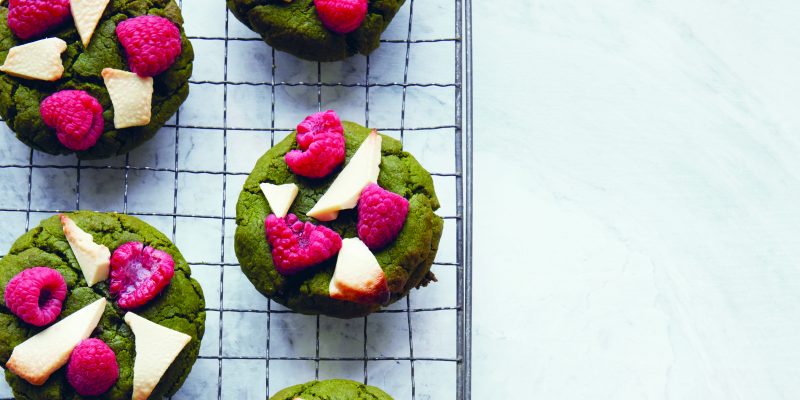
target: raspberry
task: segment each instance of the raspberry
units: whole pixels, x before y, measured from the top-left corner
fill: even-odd
[[[80,396],[98,396],[109,390],[119,378],[119,368],[114,351],[102,340],[91,338],[81,341],[72,351],[67,368],[67,380]]]
[[[337,33],[344,34],[349,33],[357,29],[363,22],[366,16],[368,8],[368,0],[313,0],[319,17],[325,27]]]
[[[5,289],[4,297],[7,308],[25,322],[35,326],[45,326],[54,321],[61,314],[62,305],[67,293],[67,287],[63,277],[58,271],[47,267],[35,267],[21,271],[10,280]]]
[[[345,146],[344,129],[338,116],[333,110],[328,111],[314,114],[308,117],[297,126],[297,135],[296,139],[300,150],[292,150],[285,155],[285,161],[289,167],[295,174],[310,178],[321,178],[326,176],[345,161]]]
[[[8,4],[9,9],[7,18],[9,27],[14,34],[20,39],[25,40],[40,36],[65,22],[70,15],[70,0],[10,0]]]
[[[150,77],[158,75],[167,70],[175,61],[182,51],[181,34],[179,30],[170,20],[157,16],[147,15],[126,20],[118,24],[116,33],[127,54],[130,70],[143,77]]]
[[[342,245],[342,239],[337,233],[324,226],[317,226],[309,222],[301,222],[295,214],[288,214],[284,219],[271,214],[265,219],[265,227],[267,239],[272,249],[272,254],[276,270],[283,275],[290,275],[322,262],[337,254]]]
[[[358,205],[358,223],[357,228],[359,237],[371,250],[380,249],[394,240],[402,229],[409,209],[409,202],[404,197],[386,190],[374,183],[369,185],[362,191]]]
[[[168,253],[145,245],[139,242],[128,242],[115,250],[110,260],[111,268],[110,293],[118,298],[117,303],[122,309],[132,309],[142,306],[159,294],[164,287],[168,285],[174,273],[174,261]]]
[[[88,149],[95,144],[104,131],[103,108],[97,100],[86,92],[77,90],[65,90],[57,92],[43,100],[40,106],[40,112],[45,124],[56,130],[58,140],[66,147],[72,150],[79,151]]]
[[[297,145],[301,149],[288,152],[284,158],[289,167],[295,174],[309,178],[321,178],[326,176],[344,162],[345,153],[344,144],[344,128],[335,111],[329,110],[324,112],[310,115],[297,126]]]

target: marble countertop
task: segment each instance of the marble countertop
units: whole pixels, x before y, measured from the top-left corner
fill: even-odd
[[[747,1],[741,0],[528,0],[503,8],[495,2],[474,2],[476,148],[473,398],[511,398],[552,399],[797,399],[800,393],[800,100],[800,3],[788,0]]]

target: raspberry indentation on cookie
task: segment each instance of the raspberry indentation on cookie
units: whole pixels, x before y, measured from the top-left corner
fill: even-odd
[[[70,0],[10,0],[8,4],[8,13],[7,17],[8,25],[12,32],[20,39],[26,40],[40,36],[64,23],[70,16]]]
[[[12,278],[6,286],[4,297],[7,308],[26,323],[36,326],[45,326],[54,321],[61,313],[62,305],[67,293],[67,286],[63,277],[58,271],[47,267],[34,267],[23,271]]]
[[[354,31],[362,24],[366,16],[368,9],[368,0],[314,0],[314,4],[318,15],[324,26],[330,30],[337,33],[344,34]]]
[[[114,351],[102,340],[91,338],[81,341],[72,351],[67,368],[67,380],[80,396],[98,396],[109,390],[119,378],[119,368]]]
[[[122,45],[126,52],[130,69],[142,77],[150,77],[158,75],[170,68],[182,51],[181,34],[176,25],[166,18],[151,15],[147,15],[129,19],[119,23],[116,29],[116,33]]]
[[[402,229],[409,210],[409,201],[401,196],[384,189],[373,183],[364,188],[360,196],[358,204],[358,222],[357,229],[359,238],[371,249],[380,249],[393,241]]]
[[[86,150],[94,146],[104,130],[103,109],[101,104],[93,97],[84,91],[76,90],[65,90],[57,92],[43,100],[40,106],[40,112],[44,122],[48,126],[55,129],[59,141],[66,147],[72,150],[79,151]]]
[[[326,176],[345,161],[345,142],[343,126],[337,114],[331,110],[311,115],[298,125],[296,139],[299,149],[290,151],[285,156],[285,161],[292,172],[298,175],[310,178],[321,178]]]
[[[174,260],[168,253],[145,245],[140,242],[129,242],[116,249],[111,258],[110,293],[117,298],[118,305],[124,309],[132,309],[137,308],[147,303],[157,295],[168,285],[174,274]]]
[[[271,214],[265,219],[265,229],[268,242],[272,248],[273,261],[277,271],[284,275],[290,275],[320,263],[332,257],[340,251],[342,244],[342,239],[337,233],[327,227],[315,225],[310,222],[301,222],[295,214],[288,214],[284,219]]]

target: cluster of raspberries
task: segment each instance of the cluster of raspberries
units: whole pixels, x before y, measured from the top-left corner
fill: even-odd
[[[324,226],[302,221],[294,214],[290,214],[282,219],[272,214],[265,219],[265,228],[267,239],[271,247],[274,264],[279,273],[286,275],[293,274],[320,263],[336,255],[341,248],[342,240],[339,234]],[[308,117],[297,126],[297,142],[300,150],[292,150],[285,155],[285,161],[293,173],[309,178],[322,178],[330,174],[345,161],[345,144],[344,129],[338,116],[334,111],[328,110]],[[358,202],[358,221],[357,230],[359,238],[372,250],[383,248],[394,240],[402,229],[409,210],[409,202],[404,197],[384,189],[373,183],[363,189]]]
[[[21,271],[10,280],[5,289],[4,298],[6,305],[11,312],[27,323],[39,327],[50,325],[61,313],[63,303],[67,293],[67,286],[63,277],[57,270],[46,267],[35,267]],[[119,378],[119,369],[114,351],[100,339],[85,339],[74,348],[67,366],[67,379],[71,386],[82,396],[95,396],[106,392]]]
[[[116,31],[117,36],[126,53],[130,70],[143,77],[151,77],[161,74],[171,67],[182,51],[181,34],[177,26],[167,19],[159,16],[146,15],[125,20],[118,24]],[[40,112],[46,125],[56,130],[57,139],[67,148],[76,151],[84,151],[94,146],[104,131],[105,127],[102,107],[96,98],[82,90],[63,90],[55,93],[44,100],[40,106]],[[7,21],[10,29],[19,39],[26,40],[40,37],[65,23],[71,16],[69,0],[9,0]]]

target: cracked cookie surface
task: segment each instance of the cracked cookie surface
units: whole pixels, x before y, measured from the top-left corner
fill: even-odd
[[[393,400],[390,396],[377,387],[364,385],[355,381],[339,379],[330,379],[332,380],[314,381],[286,388],[275,394],[270,400],[294,400],[298,399],[307,400]]]
[[[119,214],[82,211],[68,214],[82,229],[93,235],[95,241],[113,250],[127,242],[138,241],[170,254],[175,262],[175,273],[169,285],[155,298],[144,306],[134,311],[144,318],[191,336],[191,340],[162,377],[151,398],[160,398],[174,394],[186,379],[198,355],[200,343],[205,329],[205,304],[202,290],[198,282],[192,278],[189,266],[178,250],[165,235],[137,218]],[[119,379],[110,390],[96,398],[105,399],[131,399],[135,353],[134,335],[123,319],[125,311],[120,309],[109,292],[109,284],[107,280],[88,288],[63,232],[58,215],[45,220],[18,239],[0,263],[0,287],[4,290],[11,278],[24,269],[36,266],[47,266],[56,270],[64,277],[68,287],[68,293],[59,320],[102,297],[109,300],[102,318],[91,336],[102,340],[115,351],[120,370]],[[17,399],[82,399],[67,382],[65,366],[51,376],[43,386],[34,386],[6,370],[6,378]],[[14,347],[45,328],[37,328],[24,323],[7,309],[4,301],[0,298],[0,364],[5,365]]]
[[[62,38],[69,46],[62,56],[65,72],[61,79],[55,82],[27,80],[0,73],[0,114],[19,140],[35,149],[52,154],[65,154],[76,153],[80,159],[100,159],[126,153],[153,137],[177,110],[187,97],[194,56],[192,47],[182,28],[183,20],[180,9],[174,0],[111,0],[105,10],[88,48],[84,48],[72,21],[45,36]],[[126,19],[147,14],[165,17],[177,25],[181,31],[183,51],[172,66],[165,72],[155,77],[152,104],[152,117],[149,125],[115,130],[112,103],[101,74],[104,68],[128,70],[125,53],[117,38],[115,30],[118,23]],[[67,148],[57,140],[55,130],[45,125],[39,112],[39,105],[44,98],[60,90],[84,90],[97,99],[104,108],[105,131],[96,144],[87,150],[75,152]],[[7,23],[8,8],[0,5],[0,64],[4,61],[11,48],[25,43],[14,36]]]
[[[329,295],[329,286],[336,263],[336,256],[297,275],[285,276],[276,271],[265,235],[265,219],[271,212],[270,206],[258,185],[265,182],[276,184],[296,183],[300,190],[289,211],[304,221],[312,221],[336,231],[343,238],[357,237],[357,210],[342,210],[336,220],[329,222],[319,222],[305,215],[326,191],[338,174],[334,173],[323,179],[310,179],[292,174],[284,160],[284,155],[297,147],[294,132],[261,157],[245,183],[237,204],[237,229],[235,235],[235,251],[243,271],[258,291],[275,301],[298,312],[309,314],[323,314],[343,318],[352,318],[366,315],[380,309],[380,305],[361,304],[333,299]],[[400,141],[384,135],[382,142],[382,156],[378,185],[409,200],[409,212],[403,228],[395,241],[374,254],[385,274],[391,295],[390,303],[405,297],[412,288],[426,285],[433,278],[430,269],[436,254],[443,227],[443,220],[433,212],[439,208],[439,201],[434,190],[432,176],[408,153],[403,151]],[[346,144],[346,158],[350,159],[371,130],[351,122],[343,122]]]
[[[289,2],[282,0],[227,0],[228,7],[239,20],[252,30],[260,34],[266,43],[278,50],[287,52],[301,58],[313,61],[338,61],[357,54],[367,55],[380,46],[380,37],[406,0],[370,0],[366,17],[358,29],[346,34],[339,34],[326,29],[317,15],[313,0],[296,0]]]

